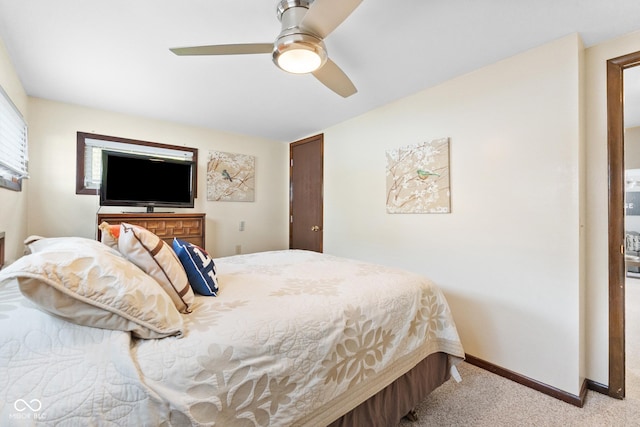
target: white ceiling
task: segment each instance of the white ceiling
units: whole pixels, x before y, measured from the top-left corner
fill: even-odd
[[[31,96],[290,142],[454,77],[578,31],[586,47],[640,29],[640,0],[364,0],[351,16],[326,39],[329,55],[350,77],[360,92],[345,100],[329,90],[309,75],[291,75],[277,69],[268,54],[218,57],[178,57],[169,52],[170,47],[211,44],[272,42],[281,29],[275,13],[277,0],[99,0],[0,0],[0,34],[27,93]]]

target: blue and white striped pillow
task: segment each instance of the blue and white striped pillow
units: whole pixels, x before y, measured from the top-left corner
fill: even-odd
[[[215,263],[205,250],[191,243],[175,238],[172,244],[174,250],[183,266],[186,272],[189,283],[196,293],[207,296],[216,296],[219,290],[216,275]]]

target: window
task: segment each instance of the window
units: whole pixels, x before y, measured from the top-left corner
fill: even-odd
[[[193,161],[197,165],[197,150],[198,149],[122,138],[88,133],[77,132],[77,157],[76,194],[98,194],[101,182],[102,150],[107,149],[111,151],[145,154],[152,154],[159,157],[176,158]],[[194,194],[197,194],[197,172],[194,177]]]
[[[6,188],[16,191],[21,191],[22,187],[22,179],[28,177],[28,158],[27,135],[27,125],[19,111],[1,87],[0,90],[0,187]]]

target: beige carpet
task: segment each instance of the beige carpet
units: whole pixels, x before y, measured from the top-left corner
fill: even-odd
[[[449,381],[431,394],[416,408],[419,418],[417,422],[402,421],[400,427],[471,426],[618,426],[640,426],[640,279],[628,279],[626,294],[626,361],[627,365],[626,382],[626,400],[614,399],[595,392],[589,391],[583,408],[578,408],[493,374],[464,362],[458,366],[463,379],[461,383]]]

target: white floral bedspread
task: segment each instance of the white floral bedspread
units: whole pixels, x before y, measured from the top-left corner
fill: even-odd
[[[0,289],[0,425],[51,425],[176,426],[201,425],[232,426],[260,426],[325,425],[377,392],[429,354],[440,351],[450,353],[452,365],[464,355],[451,314],[441,291],[422,276],[394,269],[307,251],[276,251],[216,259],[220,289],[218,297],[197,297],[193,312],[185,315],[186,331],[183,336],[152,340],[131,340],[129,333],[78,326],[43,313],[22,297],[14,281]]]

